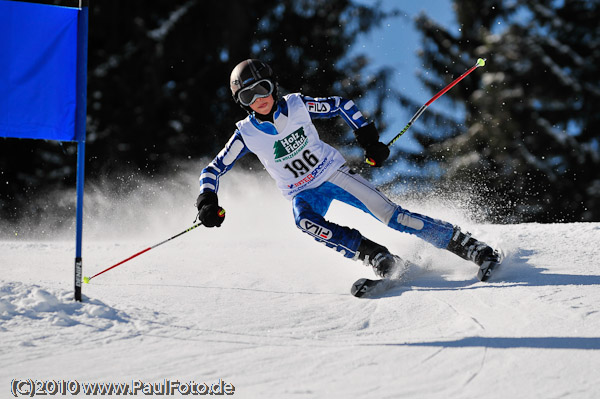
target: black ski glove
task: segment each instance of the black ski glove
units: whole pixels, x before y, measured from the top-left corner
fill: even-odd
[[[372,144],[365,149],[365,155],[371,166],[376,167],[381,167],[384,161],[389,157],[390,153],[389,147],[383,143],[379,142],[375,142],[377,143]]]
[[[203,225],[207,227],[220,227],[224,220],[225,216],[225,212],[223,208],[218,205],[218,197],[216,193],[207,190],[199,195],[196,202],[196,206],[198,209],[198,218]]]
[[[354,132],[359,144],[365,151],[366,158],[371,166],[380,167],[390,154],[389,147],[379,141],[379,133],[373,122],[366,125],[358,129]]]

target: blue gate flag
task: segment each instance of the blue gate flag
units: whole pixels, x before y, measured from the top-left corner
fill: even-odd
[[[8,1],[0,0],[0,137],[70,141],[77,141],[76,214],[76,235],[74,289],[74,299],[82,301],[82,240],[86,119],[88,15],[88,0],[52,0],[53,5],[40,4],[51,0]]]
[[[0,0],[0,137],[8,137],[73,141],[84,138],[78,137],[75,125],[77,106],[77,46],[79,9],[15,1]]]

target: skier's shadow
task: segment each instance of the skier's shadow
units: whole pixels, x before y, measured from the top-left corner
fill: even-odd
[[[521,348],[548,349],[570,349],[593,350],[600,350],[600,337],[493,337],[487,337],[473,336],[471,337],[466,337],[455,340],[448,340],[430,341],[407,343],[378,343],[368,344],[370,346],[412,346],[429,347],[452,348],[470,348],[477,347],[502,349]]]
[[[512,255],[506,259],[506,264],[502,264],[489,282],[515,283],[519,285],[534,286],[547,286],[580,285],[587,286],[594,285],[600,285],[600,275],[583,275],[567,274],[545,273],[548,269],[541,267],[535,267],[529,264],[528,260],[532,255],[536,254],[536,251],[525,249],[520,249],[516,254]]]
[[[510,254],[494,272],[488,283],[481,283],[475,276],[468,280],[450,281],[433,271],[404,284],[400,284],[379,294],[375,293],[368,297],[374,299],[378,298],[399,296],[408,291],[413,290],[425,291],[429,290],[433,291],[479,289],[484,289],[498,286],[493,283],[502,283],[502,287],[527,286],[561,286],[572,285],[587,286],[600,285],[600,275],[585,275],[545,273],[548,269],[541,267],[535,267],[528,263],[528,259],[537,252],[529,249],[520,249],[515,254]]]

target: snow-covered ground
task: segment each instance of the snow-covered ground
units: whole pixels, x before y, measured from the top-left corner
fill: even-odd
[[[438,201],[402,205],[459,224],[479,238],[504,248],[507,258],[488,283],[477,282],[475,266],[410,236],[392,231],[360,212],[340,204],[333,205],[328,218],[354,227],[399,255],[418,262],[425,268],[410,281],[377,299],[355,299],[348,292],[356,278],[373,276],[372,271],[318,244],[295,228],[289,202],[282,198],[267,177],[230,173],[222,179],[221,204],[227,209],[227,219],[220,229],[198,228],[92,280],[84,289],[84,303],[72,302],[74,241],[72,229],[54,230],[48,219],[46,227],[4,229],[0,249],[0,397],[10,397],[14,379],[120,383],[174,381],[212,384],[223,380],[238,398],[509,398],[599,398],[600,390],[600,223],[496,225],[473,224],[460,208]],[[133,194],[116,198],[101,187],[88,187],[83,255],[84,275],[89,276],[193,225],[196,176],[184,175],[181,184],[144,185]]]

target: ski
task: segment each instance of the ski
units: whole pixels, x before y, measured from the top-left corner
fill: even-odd
[[[407,271],[411,270],[414,272],[419,267],[411,262],[406,262],[405,268],[401,278],[392,278],[376,279],[360,278],[354,282],[350,290],[352,295],[359,298],[364,297],[372,297],[397,286],[412,278],[407,275]],[[487,281],[492,275],[497,266],[501,264],[504,258],[504,253],[496,251],[494,253],[495,256],[483,262],[477,273],[477,278],[483,282]]]
[[[356,297],[369,297],[386,291],[401,284],[405,283],[421,273],[426,269],[410,261],[402,260],[401,261],[392,273],[388,277],[380,279],[374,279],[362,278],[357,280],[351,287],[351,294]]]

